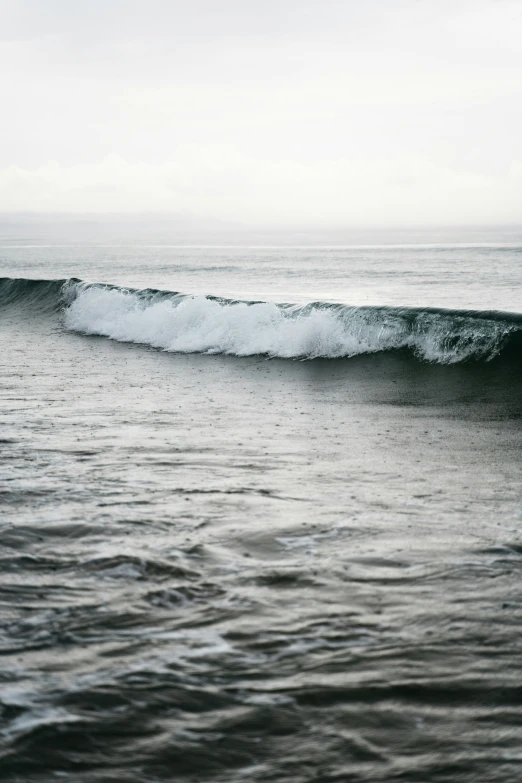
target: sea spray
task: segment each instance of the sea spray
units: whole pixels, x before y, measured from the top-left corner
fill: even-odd
[[[79,284],[74,282],[75,295],[64,311],[65,328],[87,334],[102,335],[118,341],[141,343],[170,352],[224,354],[240,356],[263,355],[270,357],[305,359],[350,357],[362,354],[406,348],[425,361],[449,364],[473,358],[489,359],[498,354],[510,334],[521,329],[517,319],[495,313],[481,313],[427,309],[379,307],[355,307],[317,302],[302,306],[260,302],[247,302],[148,290],[140,291],[96,284]]]

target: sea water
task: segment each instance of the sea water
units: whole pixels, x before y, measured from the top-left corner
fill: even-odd
[[[520,780],[522,571],[521,430],[522,237],[516,230],[380,233],[304,236],[179,236],[164,226],[139,232],[132,225],[40,224],[2,222],[0,236],[0,333],[1,337],[0,528],[0,779],[7,781],[317,781],[503,782]]]

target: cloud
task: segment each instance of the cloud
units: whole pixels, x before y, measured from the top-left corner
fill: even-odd
[[[519,220],[522,179],[522,162],[516,162],[503,178],[495,178],[436,166],[428,159],[403,156],[391,159],[347,157],[307,165],[293,160],[266,161],[242,154],[232,147],[215,145],[207,147],[189,146],[180,150],[176,156],[160,163],[130,162],[117,155],[108,156],[100,162],[67,166],[54,162],[32,169],[11,166],[0,171],[0,210],[69,211],[78,212],[131,211],[189,211],[226,220],[237,220],[252,225],[340,226],[345,225],[373,225],[378,214],[380,224],[493,223]]]
[[[520,181],[513,174],[522,156],[522,10],[519,0],[373,0],[361,4],[342,0],[268,0],[261,4],[232,0],[193,0],[95,0],[83,6],[65,0],[17,0],[0,6],[0,69],[9,76],[0,83],[3,121],[0,125],[0,209],[133,211],[182,209],[229,219],[337,223],[344,220],[371,223],[517,220],[520,213]]]

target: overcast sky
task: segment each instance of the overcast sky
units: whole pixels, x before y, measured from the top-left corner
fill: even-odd
[[[230,0],[0,0],[0,211],[185,211],[209,217],[260,224],[336,226],[522,222],[522,0]]]

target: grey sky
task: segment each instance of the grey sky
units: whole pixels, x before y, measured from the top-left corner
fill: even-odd
[[[336,225],[507,222],[522,220],[522,2],[518,0],[343,0],[182,0],[89,0],[88,4],[65,0],[0,0],[0,99],[4,117],[0,129],[0,210],[87,211],[184,211],[246,223]]]

